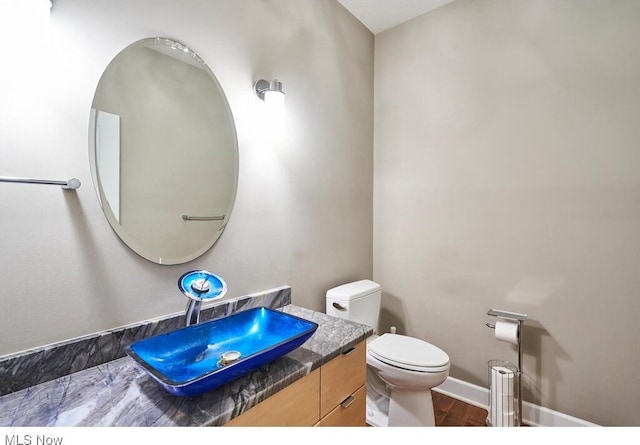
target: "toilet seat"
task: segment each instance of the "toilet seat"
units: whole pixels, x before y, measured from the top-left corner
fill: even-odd
[[[368,344],[368,351],[371,356],[386,364],[400,368],[414,371],[435,373],[448,370],[450,365],[449,361],[449,357],[443,350],[425,341],[412,337],[396,334],[385,333]]]

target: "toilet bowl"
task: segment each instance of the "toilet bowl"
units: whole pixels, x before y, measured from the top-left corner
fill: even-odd
[[[395,334],[384,334],[368,343],[366,356],[367,366],[367,416],[369,423],[375,426],[435,426],[435,418],[431,393],[431,389],[443,383],[448,376],[450,367],[449,357],[444,351],[429,343],[416,338]],[[381,390],[380,382],[384,383],[386,391]]]
[[[381,297],[381,285],[369,280],[363,280],[345,284],[329,290],[326,296],[326,314],[366,324],[374,328],[374,335],[367,339],[367,374],[366,383],[367,401],[366,405],[367,423],[372,426],[435,426],[435,420],[431,390],[445,381],[449,374],[450,364],[448,355],[436,346],[417,338],[403,335],[387,333],[376,335]]]

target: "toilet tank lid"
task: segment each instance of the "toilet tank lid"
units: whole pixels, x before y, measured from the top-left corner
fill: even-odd
[[[345,284],[328,290],[326,296],[327,298],[345,301],[353,300],[381,290],[381,285],[370,280],[361,280],[354,282]]]

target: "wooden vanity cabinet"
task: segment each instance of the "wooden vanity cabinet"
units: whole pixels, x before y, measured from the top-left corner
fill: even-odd
[[[366,343],[363,341],[317,369],[228,422],[225,426],[366,426],[366,420]]]
[[[224,426],[307,426],[315,424],[319,418],[318,408],[320,397],[320,368],[319,368],[271,396],[237,417],[230,420]]]
[[[362,385],[357,391],[350,395],[351,396],[332,410],[315,425],[317,426],[326,426],[330,427],[345,426],[366,426],[366,386]]]
[[[320,410],[321,421],[316,426],[366,426],[366,392],[365,388],[366,374],[366,343],[362,342],[346,351],[321,367]]]

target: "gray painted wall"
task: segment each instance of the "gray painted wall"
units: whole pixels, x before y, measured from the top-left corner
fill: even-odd
[[[640,2],[623,0],[561,1],[459,0],[376,36],[375,47],[375,114],[374,279],[383,285],[383,328],[396,324],[400,331],[425,339],[448,351],[452,361],[451,376],[486,387],[488,382],[487,360],[496,358],[518,363],[516,347],[496,340],[484,323],[494,321],[485,314],[491,308],[526,313],[530,318],[523,332],[526,401],[602,425],[640,425],[640,358],[637,341],[640,336],[640,274],[640,126],[640,59],[637,55],[640,38]]]

